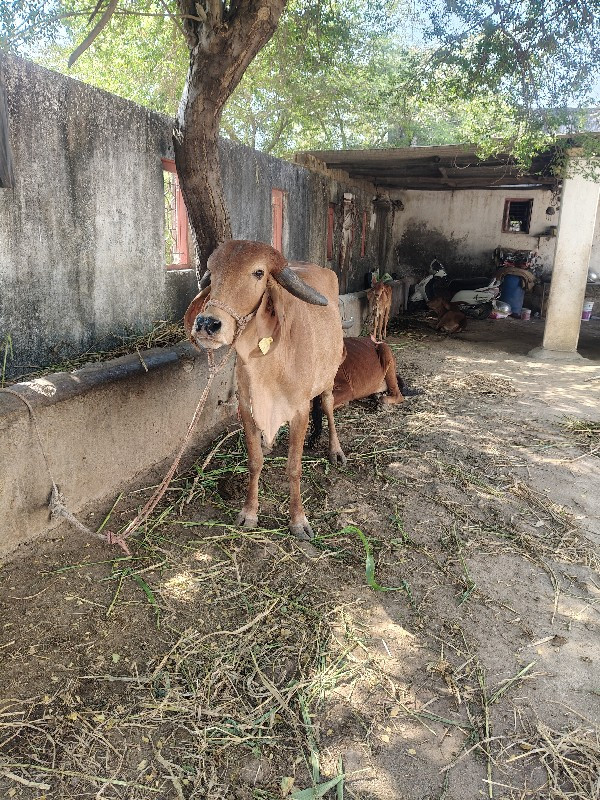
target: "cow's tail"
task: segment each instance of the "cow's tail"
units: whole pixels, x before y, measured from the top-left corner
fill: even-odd
[[[312,400],[311,421],[311,429],[308,441],[308,447],[315,447],[318,443],[322,433],[323,425],[323,412],[322,403],[320,395],[318,395]]]
[[[423,390],[408,387],[406,383],[398,373],[397,377],[398,385],[400,389],[401,393],[404,397],[415,396],[423,394]]]

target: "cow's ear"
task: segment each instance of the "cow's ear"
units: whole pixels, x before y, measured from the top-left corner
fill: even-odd
[[[284,319],[284,301],[283,296],[285,292],[276,282],[269,280],[268,285],[256,314],[256,327],[259,340],[270,338],[276,343],[279,332]]]
[[[184,318],[184,327],[186,335],[188,339],[192,338],[194,323],[196,318],[201,312],[210,296],[210,285],[204,289],[192,300],[185,313]]]

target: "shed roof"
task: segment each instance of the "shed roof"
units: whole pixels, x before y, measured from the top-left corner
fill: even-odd
[[[357,150],[316,150],[297,153],[296,160],[300,163],[308,163],[312,157],[324,163],[328,168],[344,170],[351,178],[367,180],[384,189],[413,189],[430,190],[487,189],[526,186],[556,186],[557,178],[549,172],[553,151],[549,150],[535,157],[530,170],[522,172],[509,154],[501,154],[482,159],[478,157],[472,145],[444,145],[439,146],[419,146],[400,148]]]

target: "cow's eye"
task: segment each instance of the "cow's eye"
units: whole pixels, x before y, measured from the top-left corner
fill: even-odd
[[[264,271],[260,269],[258,269],[252,273],[256,278],[260,280],[264,275]]]

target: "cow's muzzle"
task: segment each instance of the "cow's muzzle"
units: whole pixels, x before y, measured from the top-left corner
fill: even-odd
[[[216,334],[220,329],[222,324],[221,320],[211,316],[197,315],[195,323],[195,331],[199,333],[204,332],[210,336]]]

